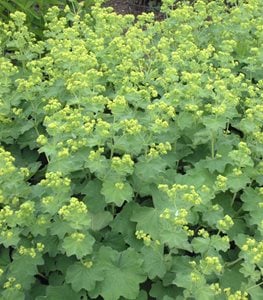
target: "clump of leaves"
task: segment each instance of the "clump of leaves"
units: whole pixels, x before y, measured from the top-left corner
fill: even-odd
[[[43,0],[2,0],[0,8],[0,19],[7,21],[9,20],[10,13],[14,13],[16,11],[20,11],[25,13],[27,17],[27,21],[26,23],[30,30],[36,34],[38,38],[43,38],[44,22],[44,16],[49,8],[56,5],[63,9],[67,4],[73,11],[78,9],[79,3],[75,0],[51,0],[47,1]],[[86,0],[83,3],[85,10],[88,11],[94,2],[93,0]]]
[[[240,1],[227,10],[223,1],[200,1],[191,6],[184,3],[174,11],[169,1],[164,1],[162,9],[168,16],[164,21],[154,21],[154,14],[142,14],[135,23],[132,15],[120,16],[97,3],[89,13],[73,12],[67,7],[62,11],[57,7],[50,8],[45,17],[46,27],[43,40],[38,41],[25,24],[26,16],[20,12],[13,13],[7,23],[1,22],[0,93],[0,287],[1,299],[122,299],[232,299],[261,299],[262,291],[263,245],[262,241],[263,229],[263,165],[262,106],[263,2],[259,0]]]

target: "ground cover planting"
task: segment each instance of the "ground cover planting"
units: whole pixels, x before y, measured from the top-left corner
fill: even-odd
[[[196,1],[192,3],[182,2],[173,9],[173,1],[165,0],[161,9],[166,18],[156,21],[153,14],[142,14],[136,18],[132,15],[118,15],[98,1],[86,15],[80,6],[73,11],[68,5],[62,10],[57,7],[50,8],[45,16],[46,27],[42,39],[37,39],[26,25],[26,15],[21,12],[12,13],[9,20],[0,22],[0,296],[2,300],[24,299],[49,300],[99,299],[218,300],[261,300],[263,293],[263,134],[262,130],[263,110],[263,4],[262,0],[232,1],[227,7],[224,1]]]

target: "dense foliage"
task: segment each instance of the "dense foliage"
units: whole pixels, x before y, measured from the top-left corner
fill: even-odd
[[[70,299],[138,299],[179,300],[262,299],[263,255],[263,135],[262,131],[263,101],[263,2],[259,0],[240,1],[227,10],[223,0],[205,1],[199,0],[193,6],[185,4],[172,11],[169,1],[164,1],[162,9],[168,17],[162,21],[155,21],[152,14],[141,15],[135,23],[132,15],[121,16],[97,4],[84,17],[66,7],[63,12],[55,6],[45,15],[46,27],[43,40],[37,41],[25,25],[25,15],[20,12],[12,13],[10,21],[1,23],[0,90],[0,289],[1,299],[11,300],[34,299]]]
[[[79,8],[79,1],[77,0],[18,0],[1,0],[0,7],[0,19],[7,21],[10,17],[10,13],[13,13],[18,10],[25,13],[27,17],[27,21],[26,24],[33,33],[39,38],[43,38],[44,20],[44,16],[49,8],[56,5],[60,7],[60,8],[64,8],[67,3],[71,9],[76,12]],[[94,0],[84,0],[86,1],[81,3],[85,11],[89,11],[92,4],[94,4]]]

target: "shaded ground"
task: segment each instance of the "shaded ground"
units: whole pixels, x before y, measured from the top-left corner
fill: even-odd
[[[159,8],[158,5],[155,5],[145,4],[150,1],[138,0],[108,0],[105,5],[113,7],[116,12],[120,14],[132,14],[136,15],[140,14],[144,12],[150,12],[152,11],[159,15],[158,10],[159,12]]]
[[[128,0],[110,0],[106,2],[106,6],[110,6],[113,7],[116,12],[122,14],[128,14],[132,13],[130,5],[130,1]]]

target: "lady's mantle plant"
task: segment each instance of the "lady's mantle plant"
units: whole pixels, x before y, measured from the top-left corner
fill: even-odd
[[[262,299],[263,253],[263,136],[262,132],[263,110],[263,47],[263,2],[259,0],[235,1],[230,9],[222,1],[199,1],[192,6],[183,4],[173,11],[169,1],[165,1],[162,8],[168,17],[162,21],[155,21],[152,14],[141,15],[135,23],[133,15],[121,16],[97,4],[84,16],[54,7],[46,14],[46,28],[43,41],[37,41],[25,25],[26,16],[19,12],[12,14],[9,23],[1,23],[0,92],[0,283],[1,299],[103,299],[107,300],[128,299],[161,299],[165,300],[198,299]]]

